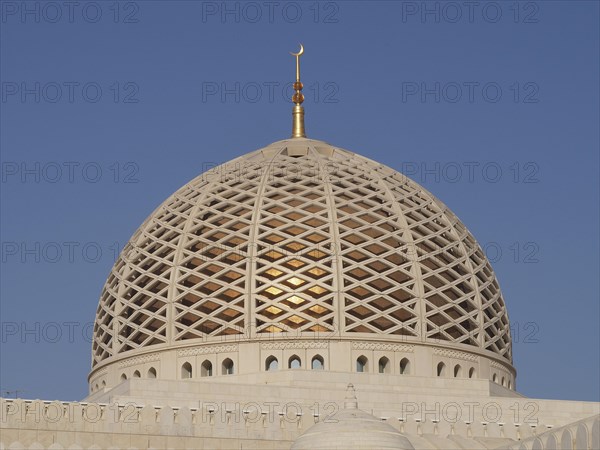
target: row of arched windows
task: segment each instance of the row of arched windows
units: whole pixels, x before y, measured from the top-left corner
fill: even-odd
[[[379,373],[392,373],[392,365],[390,361],[386,356],[379,359],[378,366]],[[356,359],[356,372],[367,372],[369,369],[369,362],[367,357],[363,355]],[[274,356],[272,355],[265,359],[265,371],[271,371],[279,369],[279,360]],[[317,355],[312,358],[310,366],[311,370],[325,370],[324,359],[319,355]],[[302,367],[301,359],[297,355],[293,355],[288,359],[287,366],[288,369],[296,369]],[[399,374],[410,374],[411,366],[409,359],[404,358],[400,361],[399,368]]]
[[[438,377],[444,377],[448,376],[447,371],[446,364],[443,362],[439,362],[437,366],[437,370],[436,372]],[[454,378],[460,378],[464,377],[463,370],[462,366],[460,364],[456,364],[453,369],[452,373]],[[469,378],[473,378],[477,375],[474,367],[470,367],[467,374]]]
[[[209,377],[214,375],[213,370],[213,366],[212,361],[206,360],[201,364],[200,373],[200,377]],[[226,358],[221,364],[221,375],[230,375],[234,374],[234,363],[230,358]],[[181,367],[181,378],[186,379],[193,378],[193,370],[192,366],[189,362],[185,362]]]
[[[383,374],[388,373],[392,373],[392,365],[390,361],[387,357],[381,357],[378,362],[378,372]],[[361,354],[356,360],[356,372],[369,372],[369,361],[367,357]],[[399,364],[399,374],[410,374],[411,366],[410,360],[407,358],[402,358]]]
[[[356,372],[369,372],[369,361],[366,356],[362,355],[356,359]],[[392,367],[390,360],[386,357],[381,357],[378,362],[378,373],[391,373]],[[232,360],[228,358],[221,363],[221,375],[227,375],[234,374],[234,364]],[[201,366],[200,377],[206,377],[213,376],[213,365],[211,361],[205,360]],[[325,370],[324,359],[319,355],[315,355],[311,360],[310,368],[313,370]],[[279,362],[277,358],[271,355],[265,361],[265,371],[273,371],[279,369]],[[293,355],[287,360],[287,369],[298,369],[302,368],[302,362],[300,357]],[[193,378],[193,370],[192,366],[189,362],[185,362],[181,367],[181,379]],[[399,374],[410,374],[411,368],[411,364],[409,358],[402,358],[399,364]],[[495,372],[492,377],[492,381],[510,389],[512,388],[511,381],[503,376],[500,380]],[[443,362],[439,362],[436,369],[436,373],[438,377],[444,377],[448,376],[446,364]],[[464,376],[461,364],[456,364],[453,369],[452,373],[455,378],[460,378]],[[156,378],[157,374],[156,369],[152,367],[147,370],[147,378]],[[473,378],[477,375],[474,367],[469,367],[467,374],[468,378]],[[134,378],[140,378],[141,374],[139,370],[135,370],[132,376]],[[127,376],[124,372],[121,376],[121,381],[127,380]],[[98,390],[98,385],[96,384],[95,390]]]
[[[228,358],[221,363],[221,375],[230,375],[234,373],[234,362]],[[188,361],[181,365],[181,371],[180,375],[182,379],[188,379],[193,377],[193,370],[192,366]],[[213,365],[209,360],[205,360],[202,364],[200,373],[201,377],[213,376]],[[155,378],[158,376],[155,368],[151,367],[147,372],[147,378]],[[132,378],[141,378],[141,374],[139,370],[135,370],[133,373]],[[127,380],[127,376],[124,372],[120,378],[121,382]]]
[[[92,387],[91,392],[95,392],[99,390],[99,386],[100,387],[98,383],[97,384],[96,382],[95,387]],[[101,385],[103,389],[106,387],[106,381],[104,380],[102,380]]]
[[[511,380],[506,378],[503,375],[499,381],[498,373],[494,373],[492,377],[492,381],[503,386],[503,387],[507,387],[508,389],[512,389],[512,384]]]
[[[154,367],[150,367],[147,372],[146,375],[147,378],[156,378],[157,376],[157,372],[155,368]],[[132,375],[132,378],[141,378],[141,374],[139,370],[135,370]],[[128,379],[127,375],[125,373],[121,373],[120,381],[124,381]]]
[[[279,370],[279,362],[276,357],[271,355],[265,361],[265,370],[270,371]],[[313,370],[324,370],[324,359],[319,355],[315,355],[311,360],[310,368]],[[296,355],[293,355],[288,359],[287,366],[288,369],[298,369],[302,368],[302,363],[301,358]]]

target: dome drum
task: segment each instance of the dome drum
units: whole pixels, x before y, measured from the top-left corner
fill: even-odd
[[[293,341],[283,340],[245,341],[182,347],[158,350],[129,357],[122,355],[114,361],[108,361],[94,369],[90,375],[90,395],[101,387],[109,389],[124,381],[132,378],[189,379],[198,381],[223,380],[224,375],[235,375],[243,378],[263,373],[268,381],[268,372],[309,371],[324,373],[352,373],[364,375],[401,376],[403,381],[408,377],[432,377],[464,380],[468,379],[487,380],[514,391],[516,371],[509,364],[491,356],[489,352],[470,352],[427,344],[396,343],[388,341],[373,341],[339,340],[319,341],[298,339]],[[225,366],[225,362],[231,362],[230,370]],[[365,362],[361,368],[358,364],[359,360]],[[444,365],[444,370],[440,372],[440,364]],[[390,382],[381,378],[380,383]]]

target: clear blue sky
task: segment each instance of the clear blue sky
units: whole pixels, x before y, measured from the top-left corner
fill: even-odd
[[[392,2],[229,2],[225,12],[221,2],[165,1],[53,3],[1,1],[1,239],[2,243],[0,388],[23,391],[21,397],[68,400],[84,398],[90,362],[89,324],[93,321],[99,295],[118,250],[158,204],[205,168],[289,136],[292,106],[283,96],[295,73],[291,55],[301,41],[307,50],[302,63],[308,134],[402,170],[445,202],[463,221],[490,255],[506,300],[514,330],[514,359],[518,390],[530,397],[599,400],[599,3],[595,1],[466,2]]]

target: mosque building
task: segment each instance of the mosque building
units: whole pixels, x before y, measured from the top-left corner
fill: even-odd
[[[295,55],[296,69],[292,135],[200,174],[164,201],[135,232],[109,274],[96,309],[88,396],[82,402],[0,399],[0,449],[577,449],[600,449],[600,403],[534,399],[518,394],[507,308],[492,267],[474,237],[446,205],[421,186],[395,170],[354,152],[306,137],[300,64],[303,47]]]

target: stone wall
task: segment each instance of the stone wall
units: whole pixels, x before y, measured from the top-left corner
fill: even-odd
[[[278,449],[289,448],[294,440],[316,422],[327,419],[341,405],[315,413],[312,405],[289,402],[283,410],[281,404],[269,406],[269,401],[238,403],[200,402],[198,408],[144,405],[133,403],[114,403],[70,402],[10,399],[0,399],[0,449],[31,448],[90,448],[154,448],[158,449],[175,448],[245,448]],[[454,420],[453,411],[466,400],[456,397],[455,406],[447,401],[440,413],[416,402],[409,402],[402,410],[373,411],[375,416],[388,423],[424,448],[460,448],[457,443],[465,440],[478,443],[482,448],[541,449],[551,448],[590,449],[598,448],[598,415],[567,426],[540,421],[515,420],[496,421],[483,417],[480,410],[469,420]],[[564,420],[598,409],[598,405],[584,402],[553,402],[544,405],[555,410],[555,418],[564,413]],[[502,408],[510,409],[515,399],[498,399],[487,399]],[[532,399],[517,399],[522,403]],[[588,447],[579,446],[584,441]],[[516,402],[518,408],[524,406]]]

